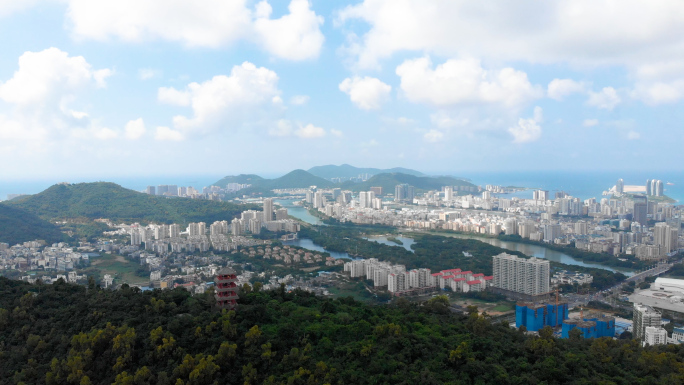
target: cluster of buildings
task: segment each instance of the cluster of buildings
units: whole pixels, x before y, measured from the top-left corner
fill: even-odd
[[[131,245],[144,245],[145,249],[161,254],[185,252],[206,252],[211,248],[217,251],[226,251],[235,250],[240,246],[252,246],[256,240],[243,236],[250,234],[260,234],[265,229],[273,232],[296,233],[301,229],[298,222],[288,218],[287,208],[274,209],[272,198],[266,198],[264,202],[264,211],[251,210],[243,211],[240,218],[236,218],[231,221],[217,221],[208,226],[203,222],[188,224],[185,229],[181,229],[180,225],[151,224],[147,226],[142,226],[136,223],[129,226],[121,226],[122,230],[130,235]]]
[[[587,273],[571,272],[565,270],[561,270],[554,273],[551,278],[551,284],[555,286],[562,285],[576,285],[591,284],[593,281],[593,276]]]
[[[163,185],[153,186],[147,186],[144,192],[150,195],[154,195],[172,197],[184,197],[198,199],[219,200],[227,194],[231,194],[251,186],[250,184],[228,183],[225,188],[223,188],[216,186],[203,187],[201,191],[191,186]]]
[[[300,248],[296,248],[288,245],[271,247],[271,246],[266,245],[262,247],[251,247],[242,251],[250,257],[260,257],[264,259],[272,259],[276,261],[281,261],[286,264],[318,264],[325,263],[326,266],[331,266],[340,265],[344,263],[342,259],[336,259],[332,257],[324,257],[323,255]]]
[[[375,258],[353,260],[344,264],[344,271],[349,273],[352,278],[363,278],[373,281],[374,288],[379,288],[387,286],[387,290],[395,296],[414,294],[421,294],[439,289],[450,289],[455,292],[483,291],[492,283],[492,277],[486,277],[481,273],[475,273],[458,269],[443,270],[433,274],[430,269],[423,268],[407,271],[405,266],[381,261]]]
[[[47,271],[66,272],[78,267],[85,267],[89,265],[91,257],[98,254],[76,251],[66,243],[58,243],[50,245],[46,245],[43,241],[31,241],[11,246],[6,243],[0,243],[0,270],[13,270],[26,271],[30,270],[43,269]]]
[[[326,215],[333,217],[341,221],[363,224],[380,224],[405,228],[443,230],[492,235],[516,235],[529,240],[569,246],[591,252],[611,254],[615,256],[632,255],[643,260],[661,260],[684,249],[681,208],[654,197],[662,197],[662,181],[650,180],[646,187],[637,185],[639,191],[645,191],[647,195],[622,194],[615,191],[612,196],[598,200],[591,198],[583,201],[562,191],[556,192],[552,198],[547,190],[534,190],[532,199],[511,198],[498,198],[493,194],[508,190],[500,186],[488,186],[479,196],[469,193],[473,186],[444,186],[441,191],[428,191],[419,196],[413,187],[405,184],[397,185],[393,196],[383,196],[382,188],[375,187],[357,194],[339,189],[319,190],[314,187],[306,191],[306,201]],[[623,185],[622,190],[635,188]]]

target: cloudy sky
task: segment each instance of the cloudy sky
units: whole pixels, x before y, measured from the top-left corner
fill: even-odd
[[[47,176],[136,176],[198,173],[220,175],[247,172],[273,174],[316,165],[348,163],[366,167],[409,167],[431,172],[543,170],[682,170],[684,135],[684,6],[681,1],[587,0],[546,1],[372,0],[346,2],[322,0],[260,1],[236,0],[0,0],[0,178],[39,178]]]

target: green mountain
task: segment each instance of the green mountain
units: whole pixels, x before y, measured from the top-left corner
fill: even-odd
[[[228,183],[251,184],[257,184],[265,180],[265,179],[257,175],[253,174],[242,174],[235,176],[226,176],[212,185],[217,186],[225,188]]]
[[[255,175],[247,175],[229,176],[225,177],[212,185],[223,187],[228,183],[232,182],[249,184],[253,185],[249,188],[241,190],[238,194],[243,194],[247,195],[255,193],[263,194],[267,194],[273,189],[300,188],[306,188],[313,185],[324,188],[333,186],[332,182],[316,176],[304,170],[298,169],[276,179],[265,179]]]
[[[684,361],[678,346],[645,346],[633,339],[583,339],[578,327],[571,331],[569,339],[554,338],[552,329],[548,327],[533,335],[510,328],[507,321],[497,321],[469,306],[465,313],[455,312],[447,296],[438,296],[419,304],[400,298],[391,305],[372,306],[355,301],[352,297],[324,299],[300,290],[241,291],[237,311],[221,312],[212,309],[213,291],[193,296],[184,289],[141,291],[126,285],[119,290],[102,290],[92,282],[87,288],[59,281],[50,285],[13,281],[0,277],[0,339],[2,346],[0,365],[0,384],[228,384],[360,384],[681,384],[684,380]]]
[[[365,182],[359,183],[345,182],[342,186],[342,188],[354,191],[368,191],[372,187],[383,187],[383,194],[393,194],[396,185],[405,183],[414,186],[418,191],[431,190],[440,190],[445,186],[463,186],[476,187],[472,184],[463,180],[448,176],[441,176],[435,177],[410,175],[402,173],[382,173],[374,176]]]
[[[8,243],[12,245],[38,239],[47,241],[49,243],[53,243],[62,240],[63,235],[57,226],[40,218],[34,214],[8,204],[4,204],[0,203],[0,242]]]
[[[97,182],[96,183],[64,184],[55,185],[38,194],[22,197],[6,204],[21,209],[48,220],[75,218],[83,218],[87,219],[106,218],[116,221],[134,222],[132,221],[167,223],[184,223],[201,221],[210,223],[217,220],[230,220],[245,209],[257,207],[238,205],[231,203],[183,198],[169,198],[149,195],[123,188],[115,183]]]
[[[324,188],[333,186],[333,183],[322,178],[314,175],[304,170],[297,169],[281,177],[269,181],[269,186],[274,189],[277,188],[305,188],[313,185]]]
[[[345,178],[357,177],[361,174],[366,174],[375,175],[383,173],[400,173],[418,176],[425,175],[418,171],[399,167],[390,169],[362,168],[355,167],[348,164],[343,164],[341,165],[329,165],[312,167],[308,172],[316,176],[327,179],[340,177]]]

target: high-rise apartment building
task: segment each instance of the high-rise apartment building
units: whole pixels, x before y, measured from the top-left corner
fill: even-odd
[[[453,187],[451,186],[445,186],[444,189],[444,199],[445,201],[449,201],[453,200],[454,195],[453,194]]]
[[[624,180],[619,178],[616,184],[616,192],[620,194],[622,194],[624,191]]]
[[[179,238],[180,236],[180,226],[177,224],[173,224],[169,225],[169,234],[170,238]]]
[[[646,196],[639,196],[634,198],[633,213],[633,221],[638,223],[642,225],[647,225],[648,221],[648,204]]]
[[[543,229],[544,233],[544,241],[547,242],[552,242],[557,238],[559,238],[562,234],[561,230],[561,226],[558,224],[546,224]]]
[[[661,314],[649,306],[635,303],[633,313],[633,339],[644,340],[646,328],[650,326],[659,327],[661,326]]]
[[[264,198],[263,201],[263,219],[266,223],[273,220],[273,198]]]
[[[373,191],[363,192],[363,191],[359,193],[359,203],[360,207],[365,208],[372,208],[373,206],[373,201],[375,198],[375,194]]]
[[[671,227],[667,223],[663,222],[658,222],[654,227],[653,236],[654,240],[654,244],[660,246],[660,250],[661,254],[666,254],[672,252],[678,248],[678,237],[679,233],[678,229]]]
[[[535,190],[533,193],[533,198],[534,200],[545,201],[549,199],[549,191],[545,190]]]
[[[395,186],[395,201],[405,201],[412,202],[415,196],[415,187],[407,184],[400,184]]]
[[[287,208],[280,208],[275,211],[275,217],[277,221],[280,220],[284,220],[288,218],[288,212]]]
[[[503,226],[505,234],[508,235],[516,235],[517,233],[517,222],[515,218],[507,218],[504,222],[504,226]]]
[[[146,191],[147,194],[152,195],[156,195],[156,190],[155,186],[147,186]]]
[[[493,286],[502,289],[530,295],[537,295],[549,292],[550,282],[550,264],[548,260],[539,259],[534,257],[529,259],[519,257],[505,253],[502,253],[493,257]]]
[[[380,186],[376,187],[370,187],[370,191],[374,193],[376,196],[380,196],[383,195],[383,188]]]

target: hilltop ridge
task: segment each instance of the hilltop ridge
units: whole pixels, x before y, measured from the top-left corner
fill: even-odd
[[[124,188],[114,183],[106,182],[96,182],[92,183],[64,184],[54,185],[40,193],[19,198],[6,203],[7,206],[20,209],[46,220],[81,218],[87,219],[106,218],[116,221],[132,221],[167,223],[210,222],[217,220],[228,220],[239,214],[245,207],[230,203],[213,201],[178,198],[170,198],[145,194]]]

